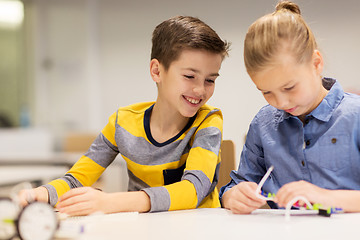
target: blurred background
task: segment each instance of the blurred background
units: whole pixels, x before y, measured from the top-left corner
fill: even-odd
[[[216,82],[216,90],[209,104],[221,108],[224,116],[224,128],[223,139],[233,140],[235,144],[237,164],[250,121],[261,107],[266,104],[261,94],[254,86],[245,70],[242,56],[244,39],[248,26],[259,17],[274,10],[277,0],[184,0],[180,1],[164,0],[145,1],[101,0],[0,0],[0,186],[9,186],[21,180],[31,180],[39,184],[63,173],[88,147],[92,140],[106,124],[109,117],[118,107],[145,101],[154,101],[157,93],[156,86],[150,77],[149,70],[152,30],[162,21],[175,15],[192,15],[200,18],[217,31],[222,38],[232,43],[230,57],[225,59]],[[299,4],[303,16],[314,32],[325,60],[324,76],[336,78],[346,91],[359,93],[360,85],[356,70],[359,66],[360,46],[360,2],[356,0],[300,0],[295,2]],[[35,173],[38,179],[26,179],[22,170]],[[8,178],[20,175],[24,178],[8,181]],[[123,187],[110,185],[107,189],[118,190]],[[120,174],[119,170],[115,170],[108,175]],[[36,173],[45,164],[48,168]],[[50,167],[55,169],[54,174],[50,174]],[[41,177],[45,171],[50,176]],[[120,159],[118,165],[123,170]],[[35,167],[31,172],[29,166]]]

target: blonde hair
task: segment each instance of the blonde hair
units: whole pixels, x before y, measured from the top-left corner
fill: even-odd
[[[281,1],[277,4],[275,12],[265,15],[254,22],[249,28],[245,38],[244,47],[244,60],[247,71],[250,75],[259,71],[263,70],[273,64],[280,51],[284,50],[293,55],[294,58],[299,64],[310,60],[315,49],[317,49],[317,43],[311,30],[302,17],[299,7],[295,3],[288,1]]]

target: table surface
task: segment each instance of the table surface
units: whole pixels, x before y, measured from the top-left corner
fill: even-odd
[[[259,209],[248,215],[241,215],[233,214],[228,210],[220,208],[213,209],[201,209],[187,210],[153,213],[126,213],[81,217],[75,220],[70,218],[62,221],[56,239],[84,239],[88,240],[97,239],[164,239],[168,240],[199,239],[279,239],[358,239],[359,232],[357,228],[359,224],[360,217],[360,213],[333,214],[330,218],[317,215],[291,215],[290,219],[286,221],[283,210]],[[80,224],[84,232],[77,234]]]

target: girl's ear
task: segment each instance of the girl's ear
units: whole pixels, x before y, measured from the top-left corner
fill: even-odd
[[[314,51],[312,59],[313,65],[317,74],[320,75],[322,74],[324,62],[323,64],[323,58],[320,52],[321,51],[315,50]]]
[[[161,79],[160,76],[160,62],[156,59],[152,59],[150,62],[150,73],[152,78],[154,82],[159,83]]]

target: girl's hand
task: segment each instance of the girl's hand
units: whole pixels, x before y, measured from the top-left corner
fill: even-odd
[[[240,182],[239,184],[233,187],[229,191],[225,192],[222,198],[222,203],[225,208],[230,209],[233,213],[238,214],[248,214],[264,205],[266,201],[257,197],[255,193],[257,186],[257,184],[253,182]]]
[[[329,190],[324,189],[317,186],[308,182],[302,180],[300,181],[292,182],[285,185],[279,189],[274,200],[280,207],[285,207],[293,199],[300,196],[304,197],[311,203],[320,203],[324,207],[332,207],[332,198],[328,196],[329,194]],[[302,202],[299,204],[301,205],[304,203]]]
[[[82,187],[80,188],[76,188],[69,191],[60,197],[59,201],[56,207],[61,213],[65,213],[71,216],[78,215],[86,215],[91,214],[97,212],[108,213],[106,201],[107,197],[107,193],[97,190],[91,187]]]

